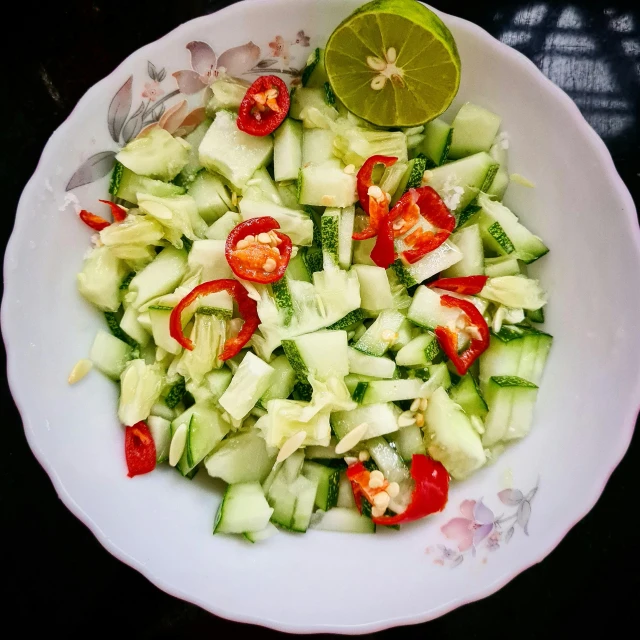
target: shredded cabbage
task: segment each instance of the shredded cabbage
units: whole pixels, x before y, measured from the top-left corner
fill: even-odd
[[[164,378],[162,370],[158,365],[147,365],[143,359],[137,359],[129,362],[127,366],[121,375],[121,392],[118,411],[119,418],[124,425],[131,426],[147,418],[151,411],[152,406],[158,401],[164,384]]]
[[[127,274],[129,270],[123,261],[118,258],[108,247],[103,246],[94,249],[85,260],[82,271],[77,274],[77,286],[79,291],[88,301],[104,311],[117,311],[120,306],[120,286],[123,279]]]

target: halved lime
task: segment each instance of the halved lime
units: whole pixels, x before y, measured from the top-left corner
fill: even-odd
[[[460,59],[453,36],[438,16],[416,0],[375,0],[358,9],[338,26],[329,39],[325,52],[326,71],[334,93],[350,111],[375,125],[389,127],[406,127],[420,125],[433,119],[445,111],[457,93],[460,80]]]

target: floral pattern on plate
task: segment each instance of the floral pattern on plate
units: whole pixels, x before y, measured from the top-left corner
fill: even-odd
[[[525,495],[520,489],[506,489],[496,494],[501,503],[513,509],[512,513],[495,516],[492,510],[481,500],[464,500],[460,506],[461,516],[452,519],[440,527],[445,537],[455,543],[455,548],[441,544],[427,548],[427,554],[436,553],[434,563],[443,566],[458,567],[469,553],[474,557],[482,550],[495,551],[503,544],[508,544],[517,529],[529,535],[528,526],[532,510],[531,504],[538,490],[539,483]],[[482,561],[487,562],[487,555]]]
[[[147,75],[139,94],[140,102],[132,112],[134,101],[134,75],[130,76],[115,94],[107,109],[107,125],[110,136],[120,148],[150,128],[160,126],[175,135],[185,136],[206,118],[204,106],[190,110],[186,99],[180,100],[167,109],[167,103],[180,95],[189,96],[202,92],[223,73],[233,76],[255,76],[267,73],[275,73],[288,76],[291,86],[298,86],[307,56],[304,50],[310,46],[310,37],[301,29],[292,39],[277,35],[266,45],[269,53],[266,57],[262,56],[262,49],[252,41],[226,50],[218,56],[208,43],[200,41],[191,41],[186,46],[191,58],[191,68],[175,71],[169,80],[165,67],[158,69],[151,61],[147,61]],[[117,150],[105,150],[92,155],[83,162],[67,183],[66,192],[109,175],[113,167]],[[174,84],[170,89],[164,81]]]

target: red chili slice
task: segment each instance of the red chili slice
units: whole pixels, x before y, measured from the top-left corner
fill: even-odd
[[[363,240],[377,236],[382,221],[386,218],[389,211],[388,206],[388,201],[385,199],[382,203],[373,196],[368,196],[369,200],[369,205],[368,209],[369,213],[368,224],[366,228],[359,232],[353,233],[352,239],[357,240]]]
[[[247,91],[241,103],[237,120],[237,125],[239,129],[253,136],[265,136],[275,131],[285,118],[288,112],[290,104],[290,97],[286,84],[278,77],[271,75],[266,75],[258,78]]]
[[[125,208],[113,202],[105,200],[99,200],[99,202],[106,204],[111,208],[113,218],[115,222],[121,222],[125,220],[127,213]]]
[[[458,334],[447,327],[441,326],[436,327],[435,334],[443,350],[452,362],[461,376],[465,375],[472,364],[489,346],[490,339],[488,326],[485,319],[475,305],[471,302],[446,295],[442,295],[440,301],[442,306],[461,309],[469,320],[469,326],[474,327],[479,337],[472,337],[468,347],[462,354],[458,353]]]
[[[414,521],[443,510],[448,500],[449,475],[444,466],[440,463],[423,454],[413,454],[410,472],[415,484],[410,504],[403,513],[391,516],[372,517],[373,522],[380,525],[395,525]]]
[[[488,280],[488,276],[477,275],[455,278],[447,278],[438,280],[429,284],[429,287],[441,289],[460,294],[475,295],[481,292]]]
[[[435,232],[418,229],[405,238],[405,243],[413,248],[404,251],[401,257],[406,263],[413,264],[425,255],[437,248],[446,241],[455,227],[455,218],[451,213],[435,190],[430,187],[420,187],[406,192],[389,214],[392,223],[396,223],[401,218],[406,223],[401,225],[393,224],[396,237],[407,231],[411,220],[417,219],[415,206],[424,218],[437,229]]]
[[[79,214],[80,219],[88,226],[92,229],[99,232],[112,224],[103,218],[92,213],[86,210],[81,210]]]
[[[181,318],[182,312],[200,296],[224,290],[235,298],[239,312],[244,321],[241,329],[237,336],[226,340],[220,359],[224,361],[236,355],[249,340],[257,328],[260,322],[257,312],[257,303],[249,297],[247,292],[240,282],[230,279],[220,279],[203,283],[195,288],[175,306],[170,316],[170,335],[183,347],[188,350],[193,350],[194,346],[191,340],[184,336]]]
[[[361,461],[349,466],[346,471],[347,477],[351,483],[357,508],[362,511],[362,499],[363,495],[372,505],[376,494],[383,492],[388,487],[389,483],[385,480],[381,486],[376,488],[369,487],[370,471],[365,468]]]
[[[369,213],[370,198],[368,192],[369,187],[374,186],[372,175],[376,165],[381,164],[387,167],[394,165],[399,158],[379,155],[374,155],[367,159],[358,172],[357,177],[357,192],[361,207],[367,213]],[[373,237],[374,234],[367,237]]]
[[[387,269],[394,261],[395,257],[394,237],[392,225],[390,217],[385,215],[378,228],[378,233],[374,247],[371,252],[370,257],[377,266]]]
[[[128,469],[128,477],[132,477],[148,473],[154,470],[156,465],[156,449],[155,444],[148,427],[145,422],[141,421],[132,426],[125,427],[125,457]]]
[[[225,257],[235,275],[242,279],[265,284],[275,282],[283,277],[290,260],[292,251],[292,242],[288,236],[276,230],[280,228],[279,224],[274,218],[266,216],[247,220],[237,225],[228,235],[225,246]]]

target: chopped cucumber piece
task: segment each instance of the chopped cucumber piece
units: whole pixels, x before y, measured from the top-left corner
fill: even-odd
[[[371,356],[349,346],[348,353],[349,373],[367,375],[377,378],[390,379],[394,377],[396,370],[396,365],[391,359],[384,357]]]
[[[318,492],[318,481],[301,475],[295,481],[290,487],[296,496],[296,501],[290,528],[294,531],[304,533],[308,529],[314,509],[315,499]]]
[[[392,266],[400,282],[408,288],[420,283],[436,274],[441,272],[452,266],[461,260],[463,256],[460,250],[451,243],[447,241],[434,250],[426,254],[423,258],[412,264],[406,265],[399,259],[394,262]]]
[[[129,269],[126,264],[114,255],[107,246],[96,247],[85,260],[82,271],[77,275],[77,287],[82,296],[88,301],[103,311],[117,311],[121,303],[120,286]]]
[[[324,381],[331,377],[338,377],[342,378],[349,373],[348,344],[346,331],[339,331],[326,330],[298,336],[282,342],[285,353],[299,380],[306,383],[309,375],[313,375],[317,380]]]
[[[469,419],[459,406],[450,398],[444,388],[437,388],[431,396],[425,413],[426,429],[425,441],[429,455],[434,459],[442,463],[454,479],[463,479],[485,464],[486,456],[480,437],[474,429]]]
[[[206,171],[201,171],[188,188],[188,193],[194,200],[199,214],[207,225],[211,225],[230,209],[231,203],[230,196],[225,185],[219,177]]]
[[[395,352],[399,352],[404,347],[420,332],[410,321],[405,318],[398,329],[398,337],[392,345],[391,350]]]
[[[135,293],[136,297],[132,304],[138,309],[147,302],[153,299],[172,292],[182,280],[187,271],[187,252],[183,249],[177,249],[171,246],[163,249],[154,260],[134,277],[129,286],[129,292]]]
[[[138,312],[132,307],[127,307],[120,322],[120,328],[132,339],[142,347],[146,346],[149,342],[151,338],[150,334],[138,320]]]
[[[317,165],[321,165],[327,162],[332,162],[339,165],[333,151],[336,134],[331,129],[304,129],[302,136],[302,165],[312,164]]]
[[[483,421],[488,411],[487,404],[482,395],[475,379],[471,373],[468,373],[450,390],[449,394],[452,400],[462,407],[466,414],[470,416],[478,416]]]
[[[258,357],[249,351],[245,356],[233,377],[229,386],[222,395],[219,400],[220,405],[236,420],[241,420],[245,418],[270,385],[274,373],[274,369]]]
[[[264,495],[262,488],[258,482],[249,482],[245,483],[233,484],[228,486],[216,516],[213,533],[232,533],[240,534],[247,532],[259,531],[265,529],[269,523],[273,510],[269,505]]]
[[[483,188],[489,188],[498,166],[490,155],[484,151],[433,169],[427,185],[434,188],[443,199],[450,210],[455,212],[462,211],[472,202]],[[463,188],[462,194],[455,192],[456,187]]]
[[[452,139],[453,131],[451,126],[440,118],[436,118],[424,126],[424,134],[425,138],[415,151],[422,153],[436,166],[444,164],[448,157]]]
[[[125,167],[121,163],[116,162],[111,181],[109,191],[114,196],[133,204],[138,204],[137,194],[140,193],[148,194],[160,197],[169,197],[184,194],[185,190],[183,187],[173,184],[138,175]]]
[[[353,242],[352,238],[355,213],[355,207],[348,207],[343,209],[331,208],[326,209],[321,219],[321,236],[323,256],[323,265],[326,270],[337,267],[348,269],[351,264]]]
[[[324,87],[320,88],[301,87],[296,89],[291,98],[291,104],[289,113],[289,117],[299,120],[303,120],[305,128],[328,128],[330,123],[338,118],[338,111],[332,106],[327,104]]]
[[[291,209],[300,210],[303,208],[298,202],[297,195],[297,177],[295,182],[283,182],[276,185],[283,206]]]
[[[247,188],[243,192],[243,197],[256,200],[265,200],[281,206],[283,203],[276,185],[268,171],[265,167],[259,167],[247,184]]]
[[[327,206],[344,208],[352,205],[357,201],[356,188],[356,175],[345,173],[342,168],[333,163],[325,163],[321,165],[310,164],[302,167],[298,181],[299,193],[298,201],[302,204],[316,206]]]
[[[97,368],[105,375],[114,380],[118,380],[128,363],[133,358],[133,348],[128,344],[117,338],[111,334],[101,330],[96,335],[90,351],[89,358]]]
[[[171,422],[172,437],[180,425],[184,424],[188,426],[187,442],[177,467],[183,476],[188,476],[195,468],[223,439],[229,431],[230,425],[222,419],[214,401],[212,399],[196,403]]]
[[[442,306],[439,294],[433,290],[423,285],[417,288],[407,314],[407,318],[419,326],[433,330],[438,326],[454,326],[461,313],[460,309]]]
[[[161,413],[163,405],[155,406],[152,409],[152,413],[165,417],[170,420],[173,420],[176,416],[173,410],[182,400],[186,391],[185,380],[181,377],[171,388],[164,399],[164,406],[170,410],[166,413]]]
[[[405,367],[415,367],[423,368],[432,363],[435,358],[440,354],[440,348],[437,340],[434,334],[429,332],[420,335],[412,340],[399,351],[396,356],[396,364]]]
[[[266,479],[274,465],[276,456],[268,452],[265,441],[256,430],[243,433],[239,433],[224,439],[220,445],[205,459],[205,466],[210,476],[220,478],[230,484],[246,482],[262,482]]]
[[[325,82],[328,80],[325,69],[324,62],[324,49],[320,48],[316,48],[309,56],[305,67],[302,73],[301,79],[303,87],[314,88],[324,87]]]
[[[136,138],[127,144],[116,156],[117,161],[136,174],[165,181],[172,181],[188,162],[190,145],[182,139],[175,138],[164,129],[158,127],[149,129],[144,136]]]
[[[387,191],[393,195],[390,205],[394,206],[397,202],[408,189],[420,187],[422,183],[423,176],[427,166],[427,157],[421,154],[415,158],[408,161],[406,168],[397,185],[393,192]]]
[[[381,312],[375,322],[371,325],[360,339],[354,345],[355,349],[372,356],[383,356],[397,338],[397,334],[401,325],[405,318],[401,313],[392,309],[388,309]]]
[[[361,404],[366,405],[390,402],[396,402],[404,400],[412,400],[416,398],[423,397],[423,388],[424,384],[421,379],[412,379],[379,380],[368,382],[366,389],[361,400]]]
[[[376,312],[391,308],[394,305],[389,282],[385,269],[377,266],[363,265],[358,264],[353,266],[352,270],[357,273],[360,285],[361,305],[363,309],[372,312]]]
[[[150,415],[147,422],[156,450],[156,463],[160,463],[168,461],[170,443],[171,441],[171,424],[170,420],[154,415]]]
[[[219,240],[205,239],[207,240],[196,240],[193,244],[188,256],[188,264],[191,274],[199,268],[202,268],[201,277],[203,282],[212,280],[234,278],[233,273],[226,259],[225,252],[225,241]]]
[[[424,443],[424,438],[422,430],[417,425],[411,425],[402,428],[395,432],[386,436],[395,447],[396,450],[405,462],[410,463],[413,455],[422,455],[426,454],[426,447]]]
[[[300,248],[296,256],[291,259],[287,267],[286,274],[287,278],[294,280],[298,280],[310,283],[312,275],[308,268],[305,258],[306,248]]]
[[[537,385],[517,376],[492,376],[486,386],[486,394],[489,410],[485,422],[485,432],[482,439],[484,445],[488,447],[496,444],[501,441],[523,438],[530,430],[533,414],[533,409],[537,395],[538,389]]]
[[[243,132],[238,129],[235,115],[228,111],[219,111],[199,147],[199,158],[204,167],[220,174],[229,181],[234,188],[241,191],[258,168],[265,166],[270,162],[273,150],[273,141],[272,136],[256,137]]]
[[[347,330],[352,328],[362,322],[368,315],[361,309],[357,309],[344,316],[344,317],[328,327],[329,330]]]
[[[517,258],[507,255],[494,258],[485,258],[484,265],[485,274],[490,278],[512,275],[517,275],[521,273],[519,263]]]
[[[340,469],[329,467],[315,462],[305,461],[303,465],[302,472],[305,477],[317,483],[317,491],[315,497],[315,506],[319,509],[326,511],[337,506],[338,492],[340,480]]]
[[[298,175],[302,164],[302,125],[297,121],[287,118],[274,133],[274,177],[276,181],[297,180]]]
[[[313,222],[309,216],[303,212],[290,209],[276,204],[263,201],[258,201],[247,198],[243,198],[239,204],[240,211],[244,220],[258,217],[267,216],[273,217],[280,225],[280,231],[289,236],[294,244],[299,245],[311,245],[313,238]]]
[[[365,265],[376,266],[370,256],[372,250],[376,242],[376,238],[372,238],[366,240],[358,241],[354,241],[354,246],[353,263]]]
[[[494,113],[477,105],[467,102],[461,107],[452,123],[453,133],[449,154],[452,159],[460,158],[484,151],[489,151],[498,132],[502,119]]]
[[[340,472],[340,478],[337,502],[336,506],[340,508],[356,509],[356,505],[352,486],[344,471]]]
[[[205,377],[205,383],[214,399],[218,401],[220,397],[228,387],[231,382],[233,374],[230,369],[226,367],[224,367],[211,371]]]
[[[203,168],[200,162],[198,149],[201,142],[211,124],[211,119],[206,119],[201,123],[191,132],[184,137],[185,141],[189,143],[190,147],[188,161],[178,176],[173,181],[181,186],[187,186],[193,182],[197,175],[201,172]],[[164,194],[152,194],[161,196]]]
[[[229,211],[224,214],[209,227],[205,234],[207,238],[214,240],[225,240],[232,229],[242,221],[242,217],[240,213]]]
[[[410,177],[416,173],[416,163],[412,160],[405,162],[398,161],[389,167],[385,167],[384,172],[380,180],[379,185],[383,192],[392,195],[391,205],[395,204],[395,200],[401,196],[400,190],[406,190],[410,181]],[[421,173],[420,178],[423,178]]]
[[[402,458],[396,450],[382,436],[368,440],[366,443],[367,448],[371,456],[378,468],[389,482],[396,482],[400,484],[409,480],[410,476],[409,471]],[[402,429],[395,433],[401,433]]]
[[[345,435],[362,423],[368,423],[368,428],[362,439],[366,440],[398,431],[398,418],[401,412],[397,406],[391,403],[360,406],[350,411],[335,412],[331,414],[331,425],[338,439],[342,439]]]
[[[245,539],[252,543],[260,542],[265,540],[271,537],[277,533],[277,529],[270,521],[265,528],[259,531],[248,532],[244,532],[243,535]]]
[[[462,253],[462,259],[458,262],[442,272],[441,277],[446,278],[462,277],[474,275],[484,275],[484,256],[483,245],[479,227],[477,223],[463,228],[451,235],[450,240]]]
[[[517,258],[526,263],[531,263],[546,254],[549,250],[539,237],[535,236],[519,222],[517,217],[505,206],[499,202],[493,200],[487,195],[483,193],[478,196],[478,204],[481,208],[479,220],[479,224],[482,232],[491,234],[490,230],[496,222],[509,239],[514,249]],[[512,253],[505,250],[500,253]]]
[[[524,313],[529,321],[535,323],[544,323],[545,319],[544,310],[543,306],[539,309],[535,310],[528,310]]]
[[[264,407],[269,400],[288,398],[292,392],[296,381],[296,374],[286,355],[280,355],[269,363],[274,370],[271,384],[262,396],[260,402]]]
[[[148,312],[152,327],[152,331],[155,344],[169,353],[176,355],[180,353],[182,348],[178,342],[171,336],[169,324],[172,309],[159,308],[150,307]]]
[[[342,532],[347,533],[375,533],[375,525],[371,519],[366,516],[359,513],[357,509],[351,508],[335,507],[327,512],[317,511],[311,524],[311,528],[318,530]]]

